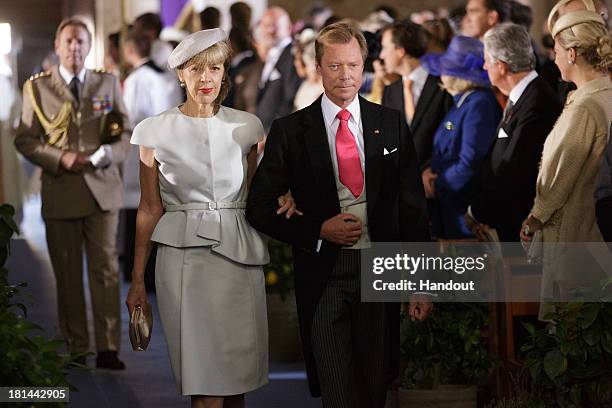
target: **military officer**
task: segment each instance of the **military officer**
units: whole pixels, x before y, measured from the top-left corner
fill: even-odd
[[[89,70],[84,68],[84,62],[91,45],[91,34],[83,21],[72,18],[60,22],[55,39],[55,47],[60,63],[49,71],[32,77],[24,85],[21,123],[15,142],[17,149],[32,162],[42,167],[42,215],[45,223],[48,248],[56,280],[59,323],[70,353],[88,351],[89,341],[83,282],[83,246],[86,252],[89,286],[92,300],[98,368],[124,369],[125,365],[118,357],[121,330],[120,319],[118,268],[116,245],[118,210],[122,204],[122,184],[119,168],[129,149],[129,126],[116,78],[102,70]]]

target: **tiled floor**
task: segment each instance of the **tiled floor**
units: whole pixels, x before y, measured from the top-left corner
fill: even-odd
[[[172,376],[164,338],[160,329],[159,317],[154,306],[154,333],[148,350],[143,353],[132,352],[127,333],[127,310],[123,308],[122,358],[128,367],[124,372],[114,372],[101,370],[81,371],[72,371],[69,375],[71,382],[78,388],[78,392],[70,392],[70,407],[100,408],[141,407],[189,407],[189,399],[179,396]],[[55,284],[47,253],[44,232],[44,226],[40,217],[40,199],[31,199],[24,208],[24,219],[21,225],[22,235],[13,241],[12,252],[7,266],[10,272],[10,280],[14,282],[27,282],[28,286],[24,291],[26,301],[29,305],[29,318],[43,327],[47,336],[58,335],[55,301]],[[286,364],[272,364],[269,384],[247,395],[247,408],[299,408],[320,407],[320,401],[309,396],[302,363]],[[121,293],[124,300],[128,285],[122,282]],[[94,364],[93,358],[89,358],[90,367]],[[156,306],[155,298],[149,300]]]

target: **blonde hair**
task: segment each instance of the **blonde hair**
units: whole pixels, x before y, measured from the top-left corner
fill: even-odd
[[[224,73],[219,93],[214,102],[215,103],[220,105],[227,96],[230,89],[229,72],[231,61],[231,49],[227,41],[221,41],[214,44],[208,48],[195,55],[187,61],[177,67],[176,70],[183,70],[193,65],[206,66],[210,66],[218,64],[222,64],[224,67]]]
[[[350,43],[354,37],[359,45],[363,60],[364,63],[368,55],[368,49],[366,41],[363,35],[356,25],[350,21],[344,20],[324,27],[320,32],[315,41],[315,51],[316,61],[319,65],[322,58],[325,45],[330,44],[345,44]]]
[[[446,90],[449,94],[454,95],[463,93],[469,90],[479,88],[479,85],[471,81],[457,77],[442,75],[442,82],[441,87]]]
[[[572,26],[559,32],[555,38],[564,49],[574,48],[577,54],[583,57],[587,64],[604,73],[612,73],[612,54],[611,37],[604,25],[594,22],[584,22]]]

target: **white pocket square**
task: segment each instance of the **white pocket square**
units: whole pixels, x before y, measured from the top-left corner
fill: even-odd
[[[270,82],[277,80],[281,78],[281,76],[280,72],[276,69],[274,69],[271,73],[268,79],[269,83]]]
[[[498,133],[498,137],[499,139],[503,138],[507,138],[509,137],[507,133],[505,132],[503,128],[500,128],[499,132]]]
[[[390,151],[387,150],[387,148],[384,148],[383,153],[383,155],[387,155],[393,153],[397,151],[397,147],[395,148]]]

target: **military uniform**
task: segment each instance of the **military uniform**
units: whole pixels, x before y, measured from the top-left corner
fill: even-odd
[[[117,80],[114,76],[102,70],[86,70],[77,98],[72,93],[59,67],[55,66],[49,71],[32,77],[24,84],[23,105],[21,123],[15,141],[16,148],[32,162],[42,167],[42,215],[45,222],[48,248],[57,283],[58,310],[60,327],[71,352],[87,351],[89,345],[83,284],[82,247],[86,251],[90,292],[92,301],[97,351],[119,350],[121,329],[116,238],[119,208],[122,204],[122,184],[119,168],[129,149],[129,127]],[[102,145],[108,160],[103,166],[92,159],[99,167],[89,164],[80,172],[69,172],[62,167],[60,162],[63,152],[68,150],[88,155],[97,154]]]

